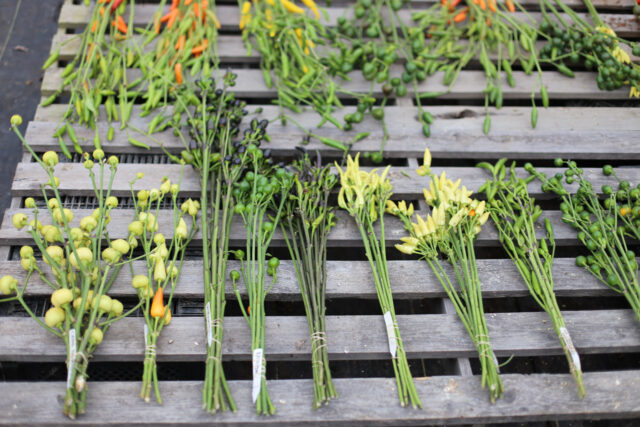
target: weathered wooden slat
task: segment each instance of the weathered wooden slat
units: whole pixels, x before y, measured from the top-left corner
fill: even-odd
[[[426,263],[421,261],[389,261],[388,266],[394,299],[440,298],[447,296]],[[369,263],[365,261],[331,261],[327,261],[327,298],[360,298],[373,299],[377,298]],[[505,259],[477,260],[484,298],[488,298],[529,296],[529,292],[511,260]],[[557,296],[577,297],[592,296],[611,296],[616,294],[586,271],[575,266],[574,258],[559,258],[554,261],[553,274],[556,283],[554,289]],[[191,298],[203,298],[202,261],[186,260],[173,296]],[[298,284],[292,261],[283,260],[278,270],[278,282],[266,297],[271,300],[300,300]],[[114,297],[131,297],[136,295],[130,283],[131,275],[128,268],[121,271],[109,294]],[[21,267],[19,261],[5,261],[0,263],[0,276],[10,274],[17,278],[18,282],[22,285],[26,279],[26,273]],[[47,296],[51,294],[51,288],[41,279],[32,277],[26,291],[29,296]],[[227,299],[236,300],[229,278],[227,277],[226,292]],[[138,273],[144,273],[145,264],[136,261],[133,269]],[[233,260],[229,262],[228,270],[239,269],[239,262]],[[241,294],[246,294],[244,288],[240,286]]]
[[[228,63],[236,64],[241,63],[258,64],[261,56],[255,48],[248,52],[240,34],[237,35],[220,35],[218,38],[218,45],[217,54],[222,67]],[[76,34],[59,33],[54,35],[51,48],[52,52],[59,49],[59,61],[70,61],[77,55],[81,47],[81,38]],[[316,51],[320,56],[324,56],[331,52],[340,52],[332,47],[324,46],[317,46]],[[143,52],[153,51],[156,42],[152,42],[143,48]],[[499,58],[497,52],[490,52],[488,58],[495,59]],[[143,36],[134,36],[137,44],[143,42]],[[545,43],[539,40],[536,44],[536,50],[539,50]],[[625,45],[621,46],[631,55],[631,50]],[[478,61],[474,59],[470,63],[470,65],[479,65]],[[404,62],[404,58],[400,58],[400,63]],[[461,44],[465,45],[464,40]]]
[[[592,2],[597,9],[618,10],[627,11],[633,7],[633,0],[594,0]],[[565,0],[563,3],[575,10],[586,10],[586,8],[583,1],[578,0]],[[538,0],[520,0],[518,3],[527,9],[534,10],[538,9],[540,4]],[[421,7],[434,4],[434,0],[410,0],[409,4]],[[334,0],[330,2],[332,6],[344,5],[347,7],[354,4],[354,0]],[[235,4],[234,0],[221,0],[216,4]],[[326,1],[321,0],[316,3],[326,8]]]
[[[492,125],[490,134],[485,136],[481,131],[485,115],[483,107],[451,106],[430,106],[428,109],[436,119],[431,128],[431,137],[426,139],[422,134],[415,107],[402,107],[390,106],[385,108],[386,122],[390,136],[385,148],[385,158],[420,157],[427,145],[435,158],[446,157],[479,159],[504,157],[529,159],[562,157],[576,159],[640,160],[640,152],[635,141],[640,130],[640,108],[611,108],[555,107],[539,110],[539,119],[536,129],[532,129],[530,123],[530,107],[504,107],[499,110],[491,109]],[[28,143],[36,150],[59,150],[58,140],[52,137],[66,106],[56,104],[48,107],[38,107],[34,121],[29,124],[26,135]],[[378,151],[381,143],[382,129],[380,123],[371,118],[367,119],[347,134],[329,125],[313,132],[336,139],[347,141],[363,130],[371,132],[370,136],[354,145],[353,151]],[[292,125],[284,126],[277,120],[270,124],[268,130],[272,141],[267,145],[280,155],[293,155],[303,136],[302,131]],[[139,153],[143,151],[129,144],[126,134],[116,126],[114,141],[106,140],[107,124],[100,123],[98,127],[105,150],[112,153]],[[152,152],[161,152],[160,143],[168,150],[175,153],[185,148],[182,143],[170,130],[151,136],[136,134],[136,138],[149,144]],[[312,130],[319,122],[319,116],[313,110],[300,114],[290,113],[301,126]],[[80,145],[86,150],[92,150],[94,134],[82,126],[76,126],[76,132],[80,136]],[[306,146],[312,153],[318,150],[324,155],[337,155],[337,151],[315,140]],[[135,107],[131,126],[146,130],[151,117],[139,118],[139,109]],[[278,107],[263,105],[263,113],[249,117],[272,119],[278,116]],[[353,112],[356,107],[345,107],[336,117]]]
[[[59,23],[59,28],[72,28],[83,29],[89,22],[92,9],[83,6],[64,4],[60,14]],[[634,17],[631,13],[632,4],[627,10],[627,14],[618,14],[600,13],[602,20],[614,30],[620,37],[630,37],[637,36],[638,30]],[[234,5],[221,5],[216,8],[216,13],[221,24],[221,31],[238,31],[238,24],[240,17],[239,8]],[[152,20],[158,6],[141,4],[135,7],[134,26],[147,26]],[[327,24],[335,26],[338,18],[342,16],[353,17],[353,8],[335,7],[325,8],[328,16]],[[416,11],[423,10],[427,5],[416,5],[413,10],[403,9],[398,12],[399,18],[408,25],[412,25],[411,14]],[[528,15],[536,22],[540,21],[541,16],[540,12],[532,12]],[[519,12],[515,12],[515,17],[529,23],[530,19]],[[585,20],[590,21],[588,15],[584,13],[577,14]]]
[[[633,352],[640,350],[640,332],[632,310],[602,310],[598,311],[565,311],[564,316],[576,348],[581,354]],[[455,314],[398,315],[398,322],[408,358],[448,358],[477,356],[476,351],[464,327]],[[562,354],[562,349],[547,314],[543,312],[491,313],[486,315],[493,348],[497,356],[537,356]],[[326,316],[327,346],[331,360],[361,360],[384,359],[389,357],[388,342],[382,315],[356,316]],[[9,317],[0,322],[0,361],[60,361],[65,359],[66,351],[63,341],[46,331],[32,319]],[[306,318],[301,316],[266,316],[265,354],[268,360],[310,360],[310,339]],[[205,328],[201,317],[174,317],[170,326],[164,329],[157,348],[158,359],[166,361],[202,361],[206,354]],[[94,360],[111,361],[141,361],[144,355],[143,318],[126,318],[113,324],[94,355]],[[226,360],[251,360],[251,333],[244,317],[228,317],[224,321],[223,353]]]
[[[333,247],[362,247],[361,237],[352,219],[344,211],[340,210],[336,214],[338,220],[329,237],[328,246]],[[573,245],[577,243],[576,232],[569,226],[561,222],[561,211],[548,211],[536,222],[538,237],[545,236],[543,218],[548,217],[554,229],[554,239],[558,246]],[[25,229],[17,230],[13,227],[11,218],[17,212],[33,215],[29,209],[8,209],[5,214],[0,231],[0,245],[15,245],[32,244],[32,239]],[[126,238],[128,233],[127,228],[133,217],[133,210],[112,210],[110,223],[107,227],[111,238]],[[407,234],[398,219],[394,217],[386,217],[385,222],[386,245],[391,247]],[[476,246],[499,246],[497,232],[492,223],[488,222],[483,228],[476,242]],[[232,246],[244,245],[246,241],[246,231],[240,221],[234,220],[231,227],[230,242]],[[159,229],[165,236],[169,237],[173,235],[173,215],[171,211],[162,210],[158,216]],[[70,224],[77,227],[81,218],[91,214],[92,210],[75,209],[76,216]],[[284,246],[285,242],[279,229],[274,235],[272,246]],[[198,245],[201,241],[201,236],[198,232],[192,242]],[[50,218],[39,218],[42,224],[50,223]]]
[[[218,57],[222,63],[256,63],[260,57],[260,53],[254,50],[249,55],[243,41],[240,35],[218,35]],[[81,47],[81,38],[76,34],[70,34],[61,33],[54,35],[51,50],[60,49],[59,60],[64,61],[72,60],[77,54]],[[137,43],[143,41],[142,36],[134,36]],[[156,46],[152,42],[149,46]],[[146,46],[145,52],[150,49]]]
[[[106,421],[111,425],[209,425],[214,422],[220,426],[242,425],[342,425],[367,426],[457,424],[539,421],[543,420],[637,418],[640,414],[637,397],[640,392],[640,371],[590,372],[583,374],[587,395],[583,400],[574,393],[572,377],[567,374],[546,374],[532,375],[510,374],[502,375],[505,391],[503,398],[491,404],[477,377],[443,376],[416,378],[416,387],[423,404],[423,410],[402,408],[398,405],[395,380],[391,378],[378,378],[334,379],[340,397],[321,409],[313,411],[309,402],[313,400],[313,380],[270,380],[267,386],[277,408],[277,414],[271,417],[257,416],[251,401],[251,381],[230,381],[230,388],[238,407],[238,413],[229,412],[210,415],[200,409],[202,383],[193,381],[161,382],[160,387],[164,402],[161,406],[145,403],[138,398],[139,382],[91,382],[86,414],[73,421],[63,417],[58,397],[64,392],[64,382],[46,382],[36,385],[32,382],[12,382],[0,383],[0,392],[4,397],[0,402],[0,423],[20,426],[35,425],[95,425]]]
[[[178,182],[182,173],[180,195],[184,197],[200,197],[200,184],[198,172],[191,168],[173,164],[144,164],[120,163],[112,185],[112,194],[116,196],[131,196],[130,182],[135,178],[137,173],[143,172],[144,177],[134,184],[134,190],[156,188],[160,186],[162,178],[167,177],[173,182]],[[73,196],[93,196],[94,192],[87,171],[81,163],[59,163],[55,169],[55,176],[60,179],[59,191],[63,194]],[[422,189],[429,186],[429,180],[416,174],[413,167],[392,167],[388,175],[393,188],[394,199],[406,199],[413,200],[422,198]],[[49,180],[38,163],[18,163],[12,186],[12,193],[17,196],[42,196],[41,186]],[[447,176],[454,181],[460,179],[469,190],[476,191],[491,176],[483,169],[472,167],[432,167],[432,171],[439,176],[445,170]],[[612,177],[605,177],[599,168],[583,168],[584,177],[592,183],[597,192],[600,188],[604,184],[614,185],[617,181]],[[619,178],[635,183],[640,182],[640,168],[630,167],[622,167],[615,171]],[[534,181],[529,184],[529,193],[535,198],[549,198],[553,196],[542,192],[540,181]],[[563,172],[563,168],[551,168],[546,167],[536,169],[550,177],[559,172]],[[523,168],[516,169],[518,176],[525,177],[530,176]],[[577,184],[565,185],[569,191],[577,191]]]
[[[597,88],[596,81],[596,73],[578,71],[572,79],[555,72],[545,74],[544,81],[551,99],[623,100],[629,98],[629,88],[625,87],[611,91],[602,91]],[[461,71],[455,84],[450,90],[443,82],[444,73],[438,72],[418,85],[418,92],[433,92],[444,93],[438,98],[443,100],[458,99],[484,99],[484,94],[481,89],[486,86],[486,77],[483,71],[466,71]],[[275,87],[268,88],[263,79],[262,71],[255,69],[232,69],[237,76],[237,85],[233,89],[237,96],[243,98],[260,98],[275,97],[277,92]],[[539,84],[537,75],[527,75],[519,71],[514,71],[513,75],[516,83],[514,87],[508,85],[505,77],[502,83],[504,100],[524,99],[529,100],[533,91],[537,93]],[[49,96],[60,89],[62,80],[61,76],[62,68],[49,68],[45,72],[41,88],[43,96]],[[369,93],[371,85],[361,74],[355,73],[350,80],[341,82],[341,87],[346,91],[358,93]],[[129,70],[126,75],[130,82],[142,76],[139,70]],[[400,75],[402,68],[398,66],[392,66],[389,74]],[[382,96],[381,88],[377,87],[372,94],[378,97]],[[408,96],[413,96],[414,88],[408,87]],[[62,93],[68,93],[66,88]]]

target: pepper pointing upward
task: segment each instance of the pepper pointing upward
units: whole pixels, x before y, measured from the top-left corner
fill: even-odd
[[[160,318],[164,317],[165,313],[165,308],[163,304],[163,288],[159,287],[154,296],[152,302],[150,310],[151,317],[156,318]]]

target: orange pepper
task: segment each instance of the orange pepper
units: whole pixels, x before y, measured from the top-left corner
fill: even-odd
[[[185,46],[186,38],[184,35],[180,35],[174,47],[175,50],[179,51],[183,50],[184,46]]]
[[[202,18],[203,24],[206,20],[206,10],[208,7],[208,0],[202,0],[201,7],[202,14]]]
[[[179,10],[176,9],[172,10],[163,16],[162,17],[160,20],[160,22],[165,22],[169,21],[172,17],[176,15],[178,11]]]
[[[467,16],[467,10],[466,8],[460,12],[456,15],[454,17],[454,22],[457,23],[461,22],[465,20]]]
[[[179,4],[180,0],[172,0],[172,4],[170,8],[170,10],[172,10],[177,9],[177,8]]]
[[[91,27],[91,32],[95,32],[97,28],[97,20],[94,20]]]
[[[198,17],[200,16],[200,7],[199,3],[194,3],[193,8],[195,16]]]
[[[208,41],[207,39],[203,39],[203,41],[200,45],[193,48],[192,47],[191,53],[195,55],[198,54],[202,53],[208,46]]]
[[[182,84],[183,82],[183,78],[182,67],[180,63],[176,63],[174,67],[175,77],[177,85],[178,84]]]
[[[104,6],[103,8],[102,6],[99,10],[100,16],[104,16],[105,10]]]
[[[505,0],[505,4],[506,4],[508,10],[512,13],[516,12],[515,11],[515,7],[514,4],[512,0]]]
[[[479,0],[479,5],[482,10],[486,10],[486,4],[485,0]]]
[[[116,24],[114,25],[122,34],[127,34],[128,28],[126,23],[122,17],[123,16],[118,15],[116,19],[112,24]]]
[[[155,318],[159,318],[164,317],[165,313],[165,307],[163,304],[163,291],[160,286],[156,292],[153,298],[150,310],[151,317]]]
[[[185,0],[184,4],[185,6],[189,6],[192,2],[194,0]]]
[[[487,26],[491,26],[491,22],[490,18],[486,18],[486,22]]]
[[[489,9],[493,12],[495,12],[497,11],[496,6],[494,0],[488,0],[488,5]]]
[[[176,9],[172,12],[174,12],[167,22],[167,28],[171,28],[174,24],[176,21],[178,17],[178,9]]]

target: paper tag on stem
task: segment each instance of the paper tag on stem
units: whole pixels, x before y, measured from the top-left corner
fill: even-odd
[[[145,348],[149,345],[148,341],[148,337],[149,329],[147,324],[145,324],[144,327],[144,338]]]
[[[212,323],[211,306],[211,302],[208,302],[206,306],[206,318],[207,336],[207,340],[209,348],[212,345],[213,339]]]
[[[262,376],[263,352],[263,348],[258,348],[253,351],[252,364],[252,373],[253,377],[252,386],[252,400],[254,404],[257,399],[260,392]]]
[[[385,323],[388,340],[389,350],[392,357],[396,358],[397,348],[397,342],[393,320],[390,311],[386,311],[383,316]]]
[[[569,352],[574,365],[576,370],[581,371],[581,364],[580,360],[579,355],[573,343],[568,330],[564,326],[559,328],[560,335],[566,347]]]
[[[68,332],[69,350],[68,372],[67,379],[67,389],[71,388],[71,383],[72,373],[74,368],[76,356],[77,349],[76,334],[76,330],[77,329],[73,328]]]

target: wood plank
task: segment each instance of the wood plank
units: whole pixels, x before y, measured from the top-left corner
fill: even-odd
[[[200,197],[200,179],[197,171],[190,167],[183,168],[176,164],[148,164],[120,163],[112,187],[112,194],[119,197],[131,197],[130,183],[140,171],[145,176],[133,185],[135,191],[143,189],[158,188],[163,177],[168,177],[173,182],[178,182],[182,171],[182,177],[179,197]],[[59,163],[54,170],[60,181],[59,190],[63,195],[76,196],[94,196],[87,171],[81,163]],[[422,190],[430,184],[428,178],[417,176],[414,168],[404,167],[392,167],[388,175],[393,188],[393,198],[413,200],[422,199]],[[49,180],[38,163],[21,163],[17,165],[11,192],[16,196],[26,196],[42,197],[41,185]],[[433,166],[432,171],[438,176],[445,170],[448,178],[454,180],[461,179],[463,185],[474,192],[491,177],[484,169],[472,167],[441,167]],[[602,185],[607,184],[613,185],[617,183],[614,177],[604,177],[600,168],[583,168],[584,176],[593,186],[599,192]],[[619,178],[627,180],[634,184],[640,182],[640,168],[630,167],[620,167],[615,171]],[[536,180],[530,183],[528,187],[530,195],[537,198],[556,198],[552,194],[542,193],[540,181]],[[552,168],[545,167],[536,169],[550,177],[559,172],[564,172],[563,168]],[[516,168],[517,176],[528,177],[529,173],[522,168]],[[575,183],[565,187],[570,191],[576,191],[578,187]],[[363,170],[372,170],[369,166]],[[104,175],[109,176],[108,172]]]
[[[218,35],[218,54],[219,60],[223,63],[257,63],[261,55],[254,49],[249,55],[240,35]],[[76,34],[70,34],[60,33],[53,36],[51,51],[60,48],[59,60],[64,61],[72,60],[78,53],[81,47],[81,38]],[[150,51],[155,44],[153,41],[142,50],[145,52]],[[142,36],[135,35],[134,38],[136,44],[140,44],[143,40]]]
[[[84,29],[90,20],[92,9],[81,5],[64,4],[61,11],[58,24],[60,28]],[[637,36],[639,31],[635,18],[632,14],[630,6],[624,15],[620,14],[600,13],[600,17],[608,25],[621,37],[630,37]],[[221,25],[221,31],[238,31],[238,24],[240,17],[239,8],[234,5],[218,5],[215,10]],[[157,5],[138,4],[135,9],[134,26],[144,27],[153,21],[153,17],[157,9]],[[335,26],[338,18],[342,16],[353,17],[353,8],[338,7],[325,8],[328,18],[327,22],[329,26]],[[428,5],[417,5],[411,10],[402,8],[398,13],[399,18],[408,25],[412,25],[411,13],[425,9]],[[542,16],[538,11],[528,14],[534,22],[540,22]],[[516,12],[513,16],[525,22],[531,22],[531,20],[520,12]],[[581,18],[590,21],[587,13],[577,13]],[[568,19],[564,14],[563,18]]]
[[[211,416],[200,409],[202,383],[193,381],[161,382],[160,387],[164,402],[162,406],[146,404],[138,398],[139,382],[91,382],[86,414],[71,421],[62,415],[59,399],[64,390],[64,382],[13,382],[0,383],[0,392],[4,397],[0,402],[0,423],[21,426],[34,425],[94,425],[107,421],[112,425],[209,425],[214,422],[218,425],[348,425],[367,426],[456,424],[539,421],[546,420],[555,421],[567,419],[637,418],[640,414],[637,397],[640,392],[640,371],[616,371],[612,372],[590,372],[583,374],[587,395],[584,399],[579,399],[573,389],[573,380],[569,374],[502,375],[506,394],[494,404],[490,403],[478,377],[440,376],[416,379],[416,386],[424,407],[419,411],[398,406],[395,380],[391,378],[334,379],[340,397],[321,409],[313,411],[310,404],[314,398],[312,380],[269,380],[268,387],[278,412],[272,417],[257,416],[251,401],[251,381],[230,381],[230,388],[238,407],[238,413],[221,413]]]
[[[328,247],[362,247],[361,237],[352,219],[345,212],[341,210],[336,213],[337,223],[330,233]],[[577,245],[576,232],[569,226],[561,222],[561,211],[547,211],[536,222],[538,238],[545,236],[543,218],[548,217],[554,229],[554,237],[557,246]],[[7,209],[0,230],[0,245],[18,245],[31,244],[32,240],[26,229],[17,230],[12,226],[11,218],[16,213],[33,214],[27,209]],[[111,221],[107,228],[112,239],[119,238],[126,238],[128,233],[127,228],[133,217],[133,211],[122,209],[112,211]],[[386,216],[385,221],[386,245],[390,247],[399,242],[400,238],[407,235],[398,218]],[[498,238],[496,228],[489,222],[483,228],[476,241],[476,247],[498,247]],[[173,215],[171,211],[161,210],[157,218],[161,232],[168,237],[173,236]],[[234,220],[231,227],[230,246],[244,246],[246,239],[246,231],[240,222]],[[71,222],[71,226],[77,226],[81,218],[91,214],[92,210],[74,209],[75,219]],[[271,244],[275,247],[286,246],[279,229],[275,233]],[[191,244],[196,245],[201,244],[201,236],[198,231]],[[39,219],[43,225],[49,223],[49,218],[43,217]],[[378,231],[379,223],[376,228]]]
[[[431,127],[431,137],[425,140],[417,119],[417,107],[385,106],[386,122],[390,136],[385,148],[385,158],[421,157],[425,147],[429,146],[434,158],[445,157],[480,159],[506,157],[514,159],[525,159],[562,157],[576,159],[640,160],[640,152],[635,141],[640,130],[640,108],[613,108],[555,107],[540,109],[537,127],[532,129],[530,123],[530,107],[504,107],[499,110],[491,108],[492,126],[490,134],[485,136],[481,131],[484,118],[484,108],[468,106],[428,106],[436,121]],[[48,107],[38,107],[34,121],[29,124],[26,134],[27,141],[36,151],[59,150],[58,140],[52,137],[65,109],[65,105],[55,104]],[[304,133],[293,125],[283,126],[276,118],[280,112],[276,106],[262,105],[263,113],[249,117],[274,120],[267,128],[272,139],[268,146],[279,154],[287,156],[294,155]],[[347,141],[361,131],[369,131],[371,135],[353,146],[354,151],[379,151],[382,138],[381,124],[370,117],[349,132],[343,132],[330,125],[313,131],[318,134],[335,139]],[[116,127],[114,141],[106,142],[107,126],[101,122],[98,126],[105,150],[112,153],[139,153],[143,150],[130,145],[127,136]],[[149,144],[153,153],[161,152],[159,143],[174,154],[185,147],[170,131],[153,135],[153,140],[145,135],[136,134],[136,138]],[[301,126],[312,130],[319,122],[319,116],[312,110],[300,114],[290,113]],[[81,135],[80,145],[86,150],[93,150],[93,133],[82,126],[76,126],[76,133]],[[337,151],[328,147],[314,139],[306,148],[312,152],[319,150],[322,155],[336,155]],[[135,107],[131,126],[146,130],[151,117],[139,118],[139,109]],[[354,111],[355,107],[346,107],[334,115],[339,118]],[[250,111],[258,106],[249,106]]]
[[[556,72],[545,73],[544,83],[547,87],[550,99],[625,100],[629,98],[629,88],[622,88],[611,91],[600,91],[596,84],[596,73],[577,71],[573,79]],[[485,99],[482,90],[486,85],[486,77],[483,71],[473,71],[465,70],[460,72],[455,84],[450,90],[443,82],[444,73],[438,72],[418,85],[418,92],[440,92],[444,93],[438,99],[444,100],[457,99]],[[235,69],[231,70],[238,75],[234,89],[236,96],[243,98],[259,98],[276,97],[276,88],[268,88],[264,82],[262,71],[255,69]],[[539,87],[537,74],[527,75],[520,71],[513,71],[516,87],[510,87],[503,75],[502,81],[504,101],[520,99],[530,100],[532,91]],[[45,71],[41,88],[43,96],[47,97],[60,89],[62,80],[60,68],[50,68]],[[361,74],[354,74],[349,81],[340,82],[341,87],[346,91],[361,93],[369,93],[371,85]],[[139,70],[131,69],[127,73],[127,78],[132,81],[142,76]],[[392,75],[401,75],[402,67],[395,65],[389,68]],[[381,87],[376,87],[372,94],[377,97],[382,97]],[[413,96],[414,88],[408,86],[408,96]],[[68,89],[64,89],[63,94],[68,94]]]
[[[388,261],[388,268],[393,290],[394,299],[445,298],[446,294],[435,276],[424,261]],[[373,299],[377,298],[369,263],[365,261],[336,261],[328,260],[327,265],[327,299],[358,298]],[[511,260],[505,259],[477,260],[484,298],[514,297],[524,297],[529,295],[529,291]],[[576,267],[574,258],[558,258],[554,260],[553,274],[555,281],[555,294],[560,297],[612,296],[617,294],[600,282],[584,269]],[[174,297],[203,299],[202,262],[195,260],[185,260]],[[292,261],[282,260],[278,272],[278,282],[267,296],[267,300],[283,300],[300,301],[300,293]],[[121,271],[109,294],[114,297],[132,297],[136,294],[130,284],[131,275],[128,268]],[[13,275],[21,285],[26,279],[26,273],[21,267],[19,261],[2,261],[0,265],[0,276],[8,274]],[[32,277],[26,291],[26,295],[36,297],[48,297],[52,289],[41,279]],[[226,299],[235,301],[235,295],[229,278],[227,278],[226,289]],[[138,274],[144,273],[145,265],[139,262],[134,262],[134,269]],[[227,270],[240,269],[239,261],[230,260]],[[241,286],[241,294],[246,295],[245,289]]]
[[[260,53],[255,49],[248,52],[240,34],[235,35],[219,35],[217,55],[222,67],[229,63],[236,64],[241,63],[254,64],[258,64],[261,57]],[[56,33],[53,38],[51,51],[59,50],[58,61],[69,61],[75,58],[81,47],[81,38],[76,34]],[[314,51],[322,57],[326,56],[331,52],[335,52],[339,53],[339,50],[329,46],[319,45]],[[145,53],[154,50],[156,45],[155,40],[142,48]],[[144,40],[142,36],[134,35],[134,43],[139,44]],[[633,56],[630,49],[625,45],[621,46],[626,50],[633,60],[639,59]],[[488,57],[494,60],[498,58],[497,52],[490,52]],[[536,52],[546,43],[539,40],[536,44]],[[478,60],[474,58],[469,64],[471,66],[476,66],[480,64]],[[464,40],[459,44],[466,46],[469,42]],[[400,58],[398,63],[405,63],[404,58]]]
[[[632,352],[640,350],[640,331],[632,310],[600,310],[596,311],[565,311],[564,317],[577,350],[582,354]],[[463,325],[455,314],[422,314],[418,315],[398,315],[397,319],[408,358],[443,358],[476,357],[477,353]],[[538,356],[564,354],[546,312],[525,312],[521,313],[490,313],[486,316],[493,348],[497,356]],[[386,329],[381,315],[326,316],[327,346],[331,360],[362,360],[385,359],[389,357]],[[64,361],[66,354],[64,342],[45,330],[32,319],[7,317],[0,324],[0,361]],[[265,354],[268,360],[310,360],[311,346],[306,318],[302,316],[266,316]],[[175,316],[158,341],[157,353],[159,361],[202,361],[206,354],[205,328],[201,317],[179,317]],[[144,354],[143,326],[144,318],[125,318],[113,324],[93,356],[95,361],[141,361]],[[224,323],[223,353],[225,360],[251,360],[251,332],[244,318],[226,316]]]

